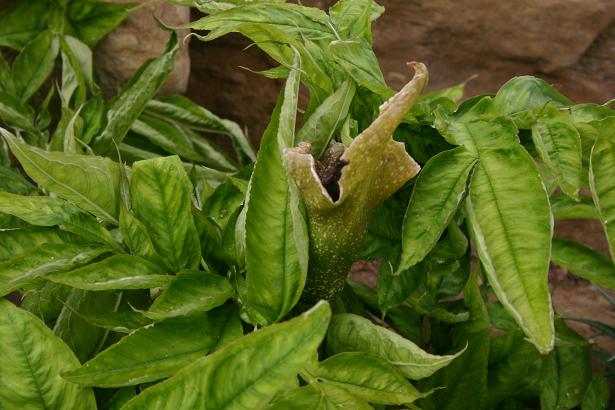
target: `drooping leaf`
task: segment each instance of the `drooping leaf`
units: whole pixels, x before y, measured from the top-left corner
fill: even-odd
[[[44,31],[27,44],[17,57],[13,63],[12,76],[17,97],[23,102],[27,101],[42,85],[52,72],[55,60],[59,51],[59,39],[50,31]]]
[[[443,152],[435,156],[425,165],[416,182],[404,219],[402,238],[402,254],[399,270],[405,270],[419,262],[430,252],[453,217],[465,196],[469,175],[478,160],[462,146],[453,150]]]
[[[113,248],[117,248],[117,244],[110,233],[92,216],[84,212],[69,202],[45,196],[28,196],[16,195],[5,192],[0,192],[0,213],[10,214],[23,220],[32,225],[49,227],[58,226],[63,230],[76,234],[89,241],[106,244]]]
[[[265,404],[278,392],[286,386],[314,353],[324,337],[331,313],[328,304],[320,303],[309,311],[287,322],[273,325],[236,340],[212,354],[201,359],[183,369],[173,377],[148,389],[127,404],[123,410],[140,409],[171,409],[182,408],[205,409],[233,409],[254,408]]]
[[[177,34],[173,31],[165,50],[161,56],[155,59],[148,60],[137,72],[121,92],[111,103],[106,114],[106,125],[94,141],[92,148],[99,154],[106,154],[114,149],[114,143],[119,145],[127,134],[133,122],[142,112],[161,86],[173,68],[175,54],[179,47]]]
[[[141,161],[134,163],[131,185],[131,196],[134,215],[143,223],[152,241],[154,248],[166,262],[171,272],[177,272],[185,268],[196,268],[200,262],[200,245],[198,235],[191,212],[191,197],[192,187],[178,156]]]
[[[10,8],[3,11],[0,15],[0,45],[18,49],[23,47],[41,32],[48,28],[48,21],[50,12],[52,11],[47,0],[16,1]]]
[[[380,404],[402,404],[411,403],[426,395],[421,393],[407,381],[403,374],[394,367],[376,355],[359,352],[346,352],[337,354],[320,363],[313,373],[316,378],[322,382],[334,385],[348,391],[352,395],[371,403]]]
[[[295,56],[295,69],[290,74],[271,121],[263,136],[257,160],[251,177],[246,205],[245,242],[247,273],[247,302],[262,318],[266,322],[273,322],[284,317],[297,302],[301,294],[306,279],[308,258],[308,239],[304,210],[297,191],[285,168],[283,156],[283,149],[293,147],[295,122],[299,89],[299,57]]]
[[[161,379],[174,375],[182,368],[191,364],[203,357],[217,345],[221,332],[233,309],[222,308],[212,312],[184,318],[173,318],[143,327],[125,337],[102,352],[79,368],[63,373],[63,378],[80,385],[107,387],[115,387],[133,385]]]
[[[462,353],[463,349],[454,355],[438,356],[427,353],[410,341],[389,330],[374,324],[369,320],[353,314],[338,314],[333,317],[327,336],[327,347],[332,353],[351,352],[362,352],[371,353],[389,361],[408,378],[416,380],[428,377],[441,368],[446,366]]]
[[[586,246],[574,241],[561,238],[553,238],[552,247],[552,261],[556,264],[575,274],[596,284],[611,289],[615,289],[615,264],[608,258],[596,251]]]
[[[124,20],[133,4],[127,3],[118,3],[99,1],[71,1],[67,3],[66,16],[68,27],[65,29],[70,33],[72,33],[91,48],[94,48],[99,41]]]
[[[20,142],[16,138],[0,129],[0,131],[9,144],[11,150],[29,176],[41,186],[63,198],[74,203],[83,209],[109,222],[116,224],[119,210],[119,165],[107,158],[74,154],[67,154],[60,152],[47,152]]]
[[[582,174],[582,159],[581,140],[578,132],[571,120],[569,115],[560,111],[554,104],[548,104],[541,112],[536,123],[532,128],[532,137],[535,146],[544,164],[557,181],[563,192],[572,198],[578,198]]]
[[[615,169],[613,166],[615,159],[615,118],[611,117],[600,122],[599,129],[600,135],[596,141],[591,151],[590,168],[590,184],[593,198],[606,234],[611,255],[615,262]]]
[[[183,271],[178,273],[161,295],[156,299],[148,311],[143,312],[147,317],[157,320],[178,316],[191,315],[196,313],[208,311],[225,303],[234,293],[233,287],[228,279],[222,276],[202,271]]]
[[[101,261],[70,271],[45,275],[48,280],[80,289],[96,291],[119,289],[145,289],[166,286],[171,281],[171,277],[167,275],[157,266],[137,256],[125,255],[115,255]]]
[[[583,397],[581,405],[581,410],[605,410],[609,403],[609,395],[610,397],[609,387],[604,377],[599,376],[593,379],[589,385]]]
[[[109,251],[109,249],[100,246],[69,244],[59,244],[55,245],[47,244],[43,244],[27,252],[19,255],[0,263],[0,295],[5,295],[20,288],[34,283],[42,277],[47,274],[66,271],[86,264],[97,257]]]
[[[68,405],[78,404],[84,410],[96,410],[96,403],[92,389],[75,385],[61,378],[60,372],[76,368],[79,364],[77,358],[61,340],[54,336],[44,323],[33,315],[13,305],[6,300],[0,300],[0,349],[4,352],[0,356],[0,379],[3,387],[0,391],[0,406],[4,408],[59,409]]]
[[[538,78],[530,76],[520,76],[512,79],[502,86],[495,97],[495,104],[498,112],[506,115],[541,107],[547,103],[551,102],[557,105],[562,105],[566,106],[571,105],[571,101],[559,93],[555,88]]]
[[[0,91],[0,120],[8,126],[36,134],[38,131],[34,123],[34,114],[31,108],[17,99],[13,96],[5,92]]]

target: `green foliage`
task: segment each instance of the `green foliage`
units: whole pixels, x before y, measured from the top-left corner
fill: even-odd
[[[541,404],[544,409],[602,409],[608,404],[608,384],[602,375],[592,377],[590,345],[554,314],[547,279],[550,261],[599,286],[615,288],[613,180],[615,113],[608,105],[574,104],[541,79],[527,76],[512,79],[495,94],[462,100],[464,84],[424,94],[429,74],[423,64],[411,63],[415,78],[398,93],[387,87],[372,48],[371,24],[384,10],[374,0],[340,0],[328,12],[278,0],[174,0],[208,14],[190,26],[208,32],[198,38],[206,42],[235,31],[249,38],[279,65],[259,74],[286,80],[257,155],[239,126],[180,96],[154,96],[171,71],[180,40],[173,32],[162,55],[145,63],[111,101],[105,101],[99,90],[91,49],[134,6],[92,1],[19,1],[0,16],[0,46],[14,48],[11,60],[0,54],[0,221],[0,294],[22,293],[21,307],[0,300],[0,408],[205,409],[396,409],[521,409]],[[612,258],[577,242],[553,237],[553,219],[592,218],[603,223]],[[351,265],[361,259],[374,260],[379,268],[375,289],[346,277]],[[610,325],[581,318],[565,318],[584,322],[608,335],[615,335]],[[229,154],[210,140],[214,134],[228,139],[233,150]]]

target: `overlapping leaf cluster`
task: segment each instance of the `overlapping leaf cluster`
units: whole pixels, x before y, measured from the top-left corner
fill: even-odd
[[[46,10],[40,20],[28,20],[22,31],[0,28],[0,44],[20,50],[11,66],[0,61],[0,117],[3,148],[0,185],[0,296],[17,291],[22,295],[21,307],[0,301],[0,407],[164,409],[398,408],[402,405],[431,409],[506,409],[540,404],[543,409],[605,408],[609,396],[604,377],[591,378],[590,345],[553,312],[546,278],[551,261],[603,287],[614,288],[615,110],[595,104],[575,105],[543,81],[532,77],[515,77],[495,95],[479,96],[461,102],[463,85],[426,94],[427,68],[414,62],[415,78],[398,94],[387,87],[371,47],[371,24],[384,10],[372,0],[341,0],[327,12],[280,1],[175,1],[198,8],[209,16],[191,24],[205,42],[234,31],[245,35],[280,65],[261,74],[286,81],[256,157],[238,125],[218,117],[181,96],[153,98],[171,69],[178,42],[173,33],[162,56],[147,62],[113,100],[105,102],[96,85],[89,48],[125,16],[127,7],[94,2],[19,2],[0,17],[3,22],[39,8]],[[603,222],[612,259],[576,242],[553,237],[553,220],[559,218],[592,218]],[[61,118],[50,133],[49,97],[37,106],[30,97],[48,84],[58,53],[62,54],[60,92]],[[351,264],[361,258],[380,261],[375,289],[346,277]],[[204,136],[214,133],[228,135],[236,153],[231,159]],[[111,9],[94,29],[78,24],[77,18],[105,7]],[[17,79],[22,66],[36,71],[31,82]],[[306,107],[299,107],[300,83],[309,90]],[[31,64],[40,51],[46,64]]]

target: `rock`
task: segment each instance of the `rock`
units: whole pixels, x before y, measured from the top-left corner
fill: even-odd
[[[95,65],[100,77],[103,92],[107,98],[115,94],[118,87],[126,83],[140,66],[148,59],[159,56],[164,49],[170,33],[160,27],[154,17],[171,26],[178,26],[190,22],[190,9],[170,4],[159,4],[155,3],[132,11],[122,24],[109,34],[97,47],[94,54]],[[184,43],[176,55],[174,69],[160,90],[160,94],[184,93],[187,88],[190,71],[190,58],[187,45]],[[179,30],[180,41],[188,34],[189,30]],[[134,3],[134,0],[112,0],[119,3]],[[148,0],[138,0],[143,4]]]
[[[521,0],[514,2],[496,2],[489,0],[380,0],[387,10],[373,26],[375,49],[387,81],[391,87],[398,89],[413,75],[405,67],[405,61],[424,61],[430,69],[430,90],[451,86],[476,76],[467,86],[466,96],[494,92],[512,76],[528,74],[538,76],[555,85],[563,93],[577,102],[602,102],[615,97],[615,66],[612,62],[615,54],[615,8],[612,0]],[[258,138],[267,122],[282,82],[264,79],[243,70],[239,66],[260,69],[275,66],[254,47],[244,51],[249,41],[233,35],[223,37],[211,43],[192,42],[191,51],[194,66],[190,80],[188,95],[223,116],[228,116],[248,128],[253,139]],[[328,8],[334,0],[303,0],[303,4]]]

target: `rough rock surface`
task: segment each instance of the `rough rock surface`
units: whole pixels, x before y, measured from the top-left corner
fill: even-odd
[[[99,74],[103,91],[106,97],[114,95],[118,87],[127,82],[138,68],[149,58],[157,57],[163,51],[169,36],[169,32],[160,28],[152,16],[156,16],[160,20],[166,24],[173,26],[185,24],[190,21],[190,9],[170,4],[151,4],[132,11],[124,22],[112,32],[97,46],[94,56],[95,64]],[[190,71],[190,58],[187,45],[183,45],[178,52],[175,59],[175,68],[160,90],[160,94],[184,93],[187,88]],[[179,30],[180,40],[188,34],[188,30]],[[112,0],[118,3],[134,3],[134,0]],[[139,0],[141,4],[147,0]]]
[[[554,84],[569,97],[580,102],[603,102],[615,96],[615,0],[522,0],[511,2],[484,0],[379,0],[388,11],[374,24],[375,49],[387,81],[391,87],[398,88],[411,77],[404,63],[413,60],[425,62],[430,69],[431,89],[446,87],[476,76],[467,86],[467,95],[494,92],[512,76],[527,74],[536,75]],[[274,66],[254,47],[244,50],[249,42],[236,36],[228,36],[206,44],[194,40],[190,46],[193,65],[188,94],[217,113],[231,117],[248,128],[253,139],[259,138],[271,112],[281,83],[261,78],[238,67],[245,66],[255,70]],[[302,0],[303,4],[328,8],[334,0]]]

